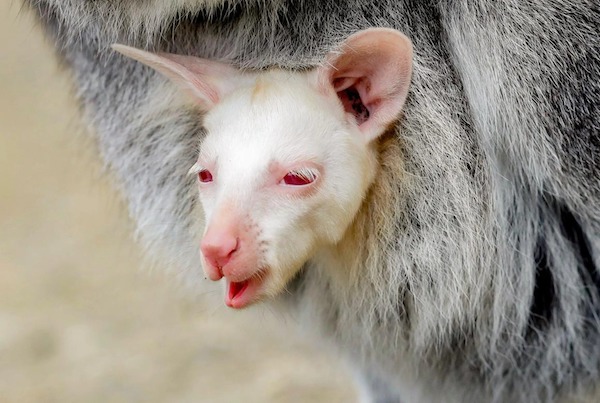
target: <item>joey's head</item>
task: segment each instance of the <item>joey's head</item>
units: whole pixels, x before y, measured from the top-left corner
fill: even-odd
[[[399,32],[388,29],[370,29],[353,34],[336,51],[328,55],[322,66],[307,72],[291,72],[274,69],[261,72],[244,72],[224,64],[194,57],[168,54],[154,54],[116,44],[115,49],[158,70],[185,90],[206,114],[204,123],[207,133],[201,144],[199,158],[190,171],[198,178],[199,195],[207,223],[200,247],[206,275],[212,280],[226,279],[225,303],[230,307],[241,308],[266,297],[278,294],[318,249],[334,245],[341,240],[356,215],[377,171],[376,141],[399,116],[407,94],[412,67],[412,49],[410,41]]]

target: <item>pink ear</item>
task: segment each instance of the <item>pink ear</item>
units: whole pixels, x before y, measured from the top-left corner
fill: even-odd
[[[206,110],[212,108],[223,96],[232,91],[243,74],[232,66],[226,64],[195,57],[164,53],[153,53],[120,44],[113,44],[112,49],[128,57],[138,61],[152,68],[166,76],[199,103],[202,108]]]
[[[374,28],[361,31],[352,35],[341,44],[340,51],[328,55],[326,65],[320,68],[320,85],[325,87],[326,92],[331,93],[331,88],[336,93],[346,112],[352,115],[360,130],[365,135],[366,141],[370,141],[383,134],[388,126],[398,118],[407,96],[412,70],[412,43],[406,36],[396,30],[383,28]]]

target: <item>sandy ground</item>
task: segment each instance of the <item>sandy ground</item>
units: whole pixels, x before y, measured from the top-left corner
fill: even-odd
[[[273,311],[257,309],[236,314],[224,308],[220,295],[199,300],[190,298],[169,277],[141,269],[140,250],[130,239],[132,225],[123,207],[101,170],[90,139],[81,133],[76,116],[76,108],[70,96],[67,75],[59,72],[49,47],[27,13],[19,15],[19,2],[0,1],[0,402],[251,402],[356,401],[348,377],[335,360],[289,334],[290,323],[275,319]]]

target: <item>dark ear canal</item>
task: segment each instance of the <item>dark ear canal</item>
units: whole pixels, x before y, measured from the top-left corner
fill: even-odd
[[[370,116],[370,112],[367,107],[363,103],[358,90],[353,86],[348,88],[337,93],[338,97],[342,103],[345,111],[351,114],[355,117],[357,124],[360,125],[368,120]]]
[[[359,130],[362,134],[365,141],[370,142],[384,133],[389,125],[398,118],[407,96],[412,70],[412,45],[409,39],[400,32],[385,28],[372,28],[354,34],[341,44],[338,50],[329,54],[319,72],[321,85],[324,93],[332,94],[332,88],[345,111],[355,118]]]

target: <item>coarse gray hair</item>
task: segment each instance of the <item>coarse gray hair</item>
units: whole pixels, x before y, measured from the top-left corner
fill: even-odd
[[[225,60],[244,68],[282,67],[296,70],[314,66],[345,37],[367,27],[391,27],[406,33],[414,43],[414,72],[409,97],[395,135],[380,144],[381,172],[352,230],[345,276],[333,276],[311,262],[290,286],[289,302],[346,352],[368,373],[380,400],[401,398],[407,402],[547,402],[591,395],[600,378],[600,6],[596,0],[569,1],[543,0],[516,2],[507,0],[435,1],[350,0],[343,2],[311,0],[118,0],[25,0],[38,16],[75,79],[77,94],[107,167],[115,173],[145,246],[190,277],[201,275],[196,241],[201,227],[193,178],[184,175],[194,161],[203,129],[197,111],[175,102],[173,90],[152,70],[112,53],[108,45],[118,42],[145,48]]]

